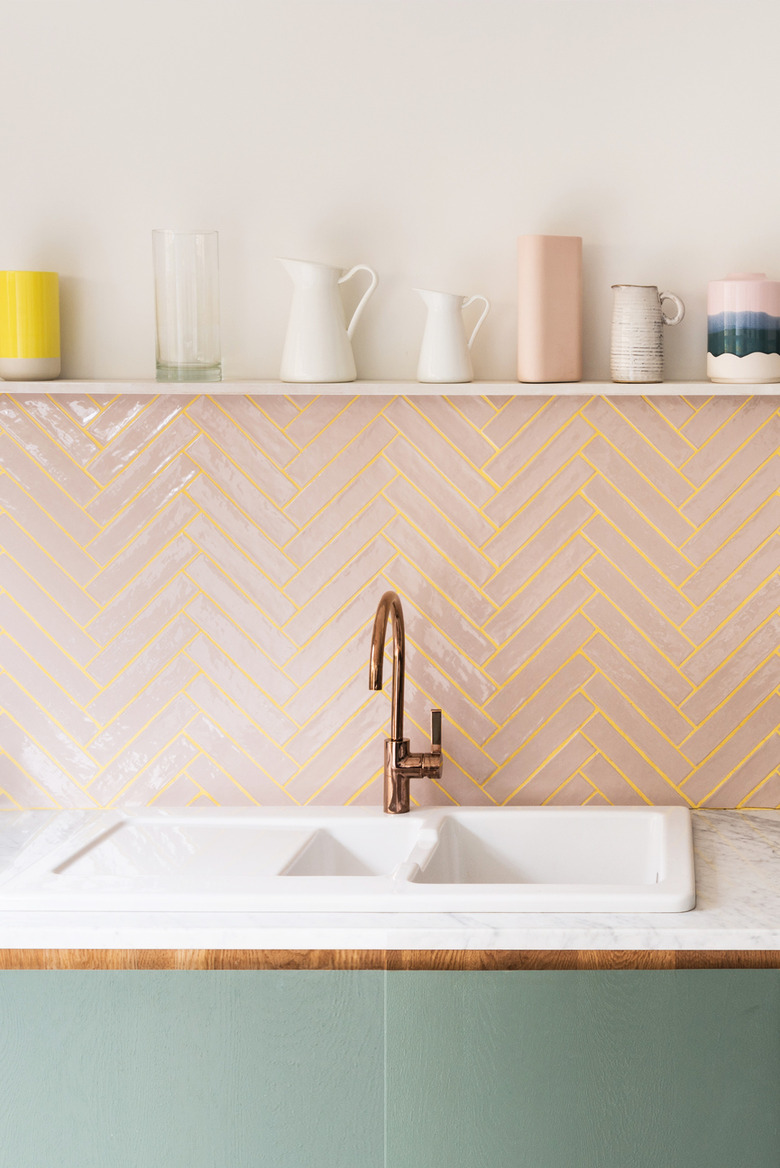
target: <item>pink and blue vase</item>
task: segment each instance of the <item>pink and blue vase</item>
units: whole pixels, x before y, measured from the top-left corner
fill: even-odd
[[[710,381],[723,383],[765,383],[780,382],[780,281],[769,280],[763,273],[729,275],[726,279],[709,282],[708,290],[708,341],[707,374]]]

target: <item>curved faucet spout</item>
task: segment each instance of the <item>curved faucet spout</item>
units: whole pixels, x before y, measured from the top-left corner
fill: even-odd
[[[387,591],[381,598],[377,608],[372,635],[369,671],[369,689],[374,690],[381,690],[383,685],[383,664],[386,628],[389,619],[391,621],[393,641],[393,662],[391,724],[390,739],[397,742],[403,740],[403,717],[405,658],[405,637],[403,613],[400,599],[394,591]]]

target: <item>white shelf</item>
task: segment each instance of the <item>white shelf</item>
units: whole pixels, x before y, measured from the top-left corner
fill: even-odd
[[[780,383],[760,384],[716,384],[709,381],[681,381],[646,384],[621,384],[605,381],[566,383],[519,383],[515,381],[478,381],[456,384],[427,384],[414,381],[358,381],[346,383],[285,383],[277,381],[236,380],[216,382],[171,383],[152,380],[61,380],[56,381],[0,382],[0,391],[12,395],[165,394],[188,395],[308,396],[317,395],[353,396],[389,395],[418,396],[570,396],[584,395],[664,397],[669,396],[780,396]]]

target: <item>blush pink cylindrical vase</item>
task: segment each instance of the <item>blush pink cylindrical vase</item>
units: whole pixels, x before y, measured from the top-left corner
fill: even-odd
[[[582,378],[582,238],[569,236],[525,235],[518,239],[518,381],[523,382],[577,382]]]

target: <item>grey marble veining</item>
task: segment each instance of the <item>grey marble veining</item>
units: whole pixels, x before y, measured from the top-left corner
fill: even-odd
[[[688,913],[650,914],[603,914],[495,913],[490,914],[304,913],[102,913],[5,912],[0,915],[0,948],[139,948],[454,949],[711,949],[756,950],[780,949],[780,811],[703,810],[693,813],[697,893],[697,907]]]

